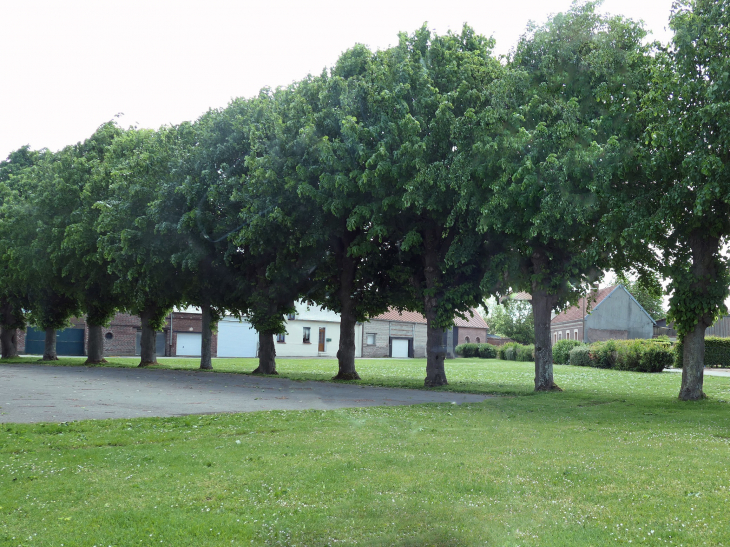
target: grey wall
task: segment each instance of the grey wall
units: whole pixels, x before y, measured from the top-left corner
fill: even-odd
[[[627,339],[650,339],[653,335],[653,323],[648,316],[621,286],[620,287],[616,289],[597,306],[592,311],[587,318],[584,339],[588,336],[589,329],[602,330],[627,331]]]

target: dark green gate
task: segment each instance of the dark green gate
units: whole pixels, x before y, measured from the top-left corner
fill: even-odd
[[[57,336],[56,349],[59,356],[84,356],[84,334],[85,330],[82,328],[69,328],[57,331]],[[25,354],[40,355],[44,354],[45,336],[45,331],[37,329],[33,327],[28,327],[26,331],[26,343]]]

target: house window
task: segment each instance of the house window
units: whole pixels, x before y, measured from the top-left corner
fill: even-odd
[[[558,340],[562,340],[562,332],[558,332]]]
[[[576,330],[578,329],[574,330],[574,340],[578,340],[578,330]]]
[[[285,334],[277,334],[277,340],[276,338],[277,343],[285,343]]]
[[[480,343],[480,337],[476,337],[476,338],[475,342],[478,343]]]
[[[309,344],[310,342],[310,327],[303,327],[303,343],[305,344]]]
[[[368,333],[367,335],[366,333],[366,345],[375,345],[376,343],[376,334],[372,333]]]
[[[470,343],[470,339],[469,336],[466,336],[465,339],[465,343]]]
[[[570,331],[568,330],[566,330],[566,340],[570,340]]]
[[[294,320],[296,316],[296,314],[294,313],[290,313],[288,314],[287,315],[287,320]]]

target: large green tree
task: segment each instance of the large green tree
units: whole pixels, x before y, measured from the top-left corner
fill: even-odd
[[[704,332],[726,310],[724,302],[727,297],[730,278],[727,261],[721,251],[730,233],[730,135],[726,121],[730,112],[730,62],[726,54],[730,46],[730,6],[726,0],[693,0],[675,2],[669,24],[675,34],[669,47],[657,53],[652,76],[651,92],[644,97],[642,119],[646,126],[642,179],[624,190],[624,199],[617,202],[617,213],[627,220],[628,227],[622,235],[626,242],[645,240],[656,252],[661,274],[670,280],[669,318],[684,341],[683,370],[679,399],[692,400],[703,398]]]
[[[180,267],[172,262],[171,256],[174,250],[172,243],[158,228],[158,219],[154,208],[161,206],[156,200],[161,182],[171,176],[171,164],[175,155],[184,153],[180,140],[180,134],[175,127],[162,127],[158,131],[131,129],[114,139],[105,154],[102,167],[109,178],[109,193],[95,205],[101,211],[97,220],[99,249],[101,260],[108,261],[110,270],[115,276],[114,290],[124,298],[124,307],[141,318],[142,326],[140,367],[156,363],[156,332],[163,328],[166,315],[183,300],[188,280],[180,271]]]
[[[364,133],[375,144],[361,186],[372,191],[375,197],[370,213],[373,232],[396,241],[402,265],[409,270],[410,286],[403,291],[410,299],[403,305],[424,313],[427,320],[427,361],[425,386],[446,385],[444,330],[453,325],[454,316],[480,304],[482,296],[480,285],[496,242],[486,237],[480,239],[472,228],[470,201],[462,191],[472,175],[472,150],[477,113],[490,105],[489,85],[501,76],[502,66],[491,54],[493,40],[477,35],[467,26],[459,34],[435,35],[424,27],[409,36],[401,33],[399,45],[380,54],[370,80],[372,108],[378,111]]]
[[[568,12],[555,15],[543,26],[529,28],[518,44],[510,60],[508,72],[495,90],[495,108],[483,111],[480,126],[483,136],[477,148],[482,157],[477,169],[483,185],[482,228],[502,233],[512,254],[507,278],[513,289],[531,293],[535,328],[535,390],[540,391],[560,389],[554,382],[550,330],[551,311],[575,299],[588,282],[595,280],[608,262],[600,224],[606,201],[599,198],[598,187],[615,178],[624,179],[620,157],[635,146],[628,121],[636,109],[637,97],[645,86],[644,66],[648,63],[647,49],[640,43],[645,34],[640,25],[620,17],[605,17],[596,13],[597,2],[575,4]]]

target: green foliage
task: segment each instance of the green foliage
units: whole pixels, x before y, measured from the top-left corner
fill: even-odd
[[[554,364],[568,364],[570,351],[574,348],[578,346],[584,345],[583,342],[576,340],[571,340],[563,339],[558,341],[552,346],[553,360]]]
[[[487,343],[479,344],[478,353],[480,358],[497,358],[497,347]]]
[[[616,360],[616,346],[619,341],[613,340],[607,340],[609,341],[597,342],[590,344],[590,347],[591,366],[598,368],[609,369],[614,367]]]
[[[704,367],[730,368],[730,338],[712,337],[705,337],[705,346]],[[674,347],[675,357],[674,366],[678,368],[683,368],[683,344],[680,340]]]
[[[674,353],[670,342],[663,340],[651,340],[636,339],[632,340],[610,340],[603,342],[598,342],[588,345],[580,344],[569,351],[569,364],[576,366],[590,366],[595,368],[623,370],[641,372],[660,372],[671,366],[674,361]]]
[[[516,342],[511,342],[498,347],[497,352],[497,358],[505,360],[519,361],[523,361],[527,362],[534,361],[534,345],[523,345]]]
[[[569,351],[569,364],[575,366],[581,366],[586,367],[591,365],[590,347],[584,344],[575,347]]]
[[[534,325],[534,320],[531,303],[528,301],[523,301],[508,299],[501,305],[495,303],[488,306],[488,315],[485,319],[489,327],[491,333],[497,334],[511,339],[523,344],[529,344],[534,343],[535,338]]]
[[[484,358],[496,358],[498,353],[498,347],[485,343],[476,344],[478,343],[466,343],[456,346],[455,350],[456,354],[462,357],[471,358],[475,357]]]

